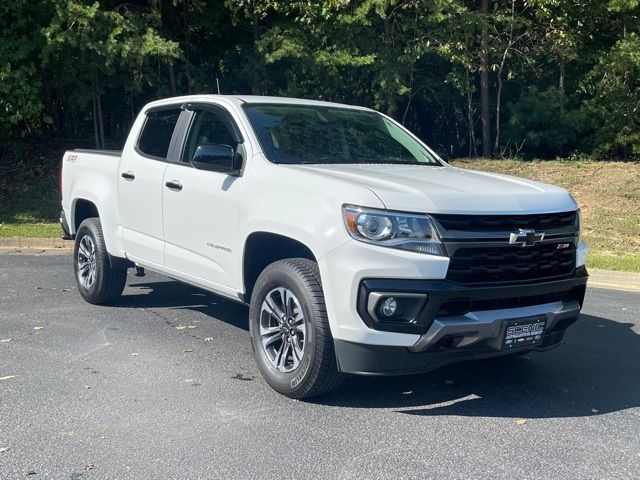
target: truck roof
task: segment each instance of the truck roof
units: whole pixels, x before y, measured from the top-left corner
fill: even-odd
[[[303,105],[328,106],[342,108],[351,108],[365,110],[372,110],[365,107],[318,100],[272,96],[240,95],[198,94],[200,95],[192,95],[166,98],[149,103],[145,108],[150,108],[175,103],[176,101],[189,102],[203,102],[218,101],[222,100],[239,106],[243,104],[278,104]]]

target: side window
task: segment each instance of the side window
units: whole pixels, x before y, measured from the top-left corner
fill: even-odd
[[[237,143],[227,125],[221,118],[219,114],[208,110],[199,110],[195,112],[195,116],[189,130],[182,158],[183,162],[190,162],[197,148],[202,145],[207,144],[219,144],[231,146],[235,152],[237,149]]]
[[[148,112],[146,121],[139,139],[138,144],[139,150],[145,154],[166,159],[173,132],[181,112],[178,108]]]

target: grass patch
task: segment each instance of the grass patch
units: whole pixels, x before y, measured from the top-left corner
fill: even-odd
[[[640,255],[631,253],[602,253],[590,251],[587,257],[587,263],[588,267],[592,268],[633,272],[640,272]]]
[[[560,186],[572,192],[581,208],[583,238],[590,245],[587,263],[589,267],[615,270],[640,272],[640,162],[567,161],[563,160],[544,161],[464,159],[450,162],[456,167],[501,173],[535,180]]]
[[[31,223],[48,223],[57,221],[61,207],[57,174],[20,180],[19,186],[13,188],[6,186],[0,197],[0,223],[14,224]]]
[[[27,223],[17,224],[13,223],[0,225],[0,238],[5,237],[21,237],[44,238],[59,238],[62,232],[59,223],[47,222],[49,223]]]

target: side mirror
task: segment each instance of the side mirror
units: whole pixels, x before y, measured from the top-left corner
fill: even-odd
[[[236,163],[241,163],[241,156],[237,155],[231,146],[220,144],[203,144],[198,146],[191,160],[192,165],[197,169],[226,173],[230,175],[239,175],[241,165],[236,165]],[[239,156],[239,162],[235,160]]]

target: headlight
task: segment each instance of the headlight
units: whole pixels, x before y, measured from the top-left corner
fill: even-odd
[[[446,256],[446,252],[434,223],[429,215],[411,214],[381,210],[369,209],[345,204],[343,208],[343,216],[349,234],[355,239],[367,243],[433,255]]]

